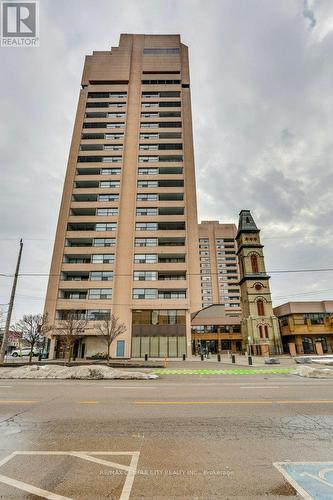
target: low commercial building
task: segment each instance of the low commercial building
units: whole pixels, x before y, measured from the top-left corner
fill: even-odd
[[[241,317],[237,314],[226,313],[225,307],[220,304],[216,304],[205,308],[199,311],[192,316],[192,353],[195,355],[206,353],[210,353],[214,354],[228,351],[233,352],[240,352],[242,349],[242,339],[240,327]]]
[[[320,354],[333,353],[333,301],[313,301],[309,302],[289,302],[274,308],[274,314],[278,317],[279,321],[284,352],[292,355],[299,354]]]

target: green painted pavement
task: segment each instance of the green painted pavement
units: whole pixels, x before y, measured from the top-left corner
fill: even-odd
[[[152,372],[156,374],[175,375],[182,374],[180,375],[203,374],[207,375],[212,374],[227,374],[225,375],[232,374],[286,374],[291,373],[295,370],[292,368],[276,368],[266,369],[254,368],[252,369],[241,368],[237,369],[176,369],[156,369]]]

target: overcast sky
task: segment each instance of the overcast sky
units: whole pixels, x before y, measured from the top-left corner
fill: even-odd
[[[1,78],[1,116],[0,127],[1,189],[0,208],[1,212],[0,273],[14,272],[19,237],[25,239],[21,273],[48,273],[80,84],[84,56],[95,50],[106,50],[118,44],[120,33],[181,33],[183,43],[189,46],[199,214],[199,220],[210,219],[237,223],[240,209],[250,209],[262,233],[268,271],[313,268],[333,268],[333,138],[333,2],[329,0],[318,1],[288,0],[165,0],[116,0],[40,0],[40,48],[0,48]],[[291,300],[333,300],[333,271],[295,274],[272,274],[271,285],[275,305]],[[18,319],[21,314],[42,311],[47,281],[45,277],[20,277],[13,319]],[[8,303],[12,278],[0,277],[0,304]]]

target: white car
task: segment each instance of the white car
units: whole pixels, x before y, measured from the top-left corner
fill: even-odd
[[[11,356],[15,357],[22,356],[29,356],[30,354],[31,349],[29,348],[24,348],[20,349],[16,349],[11,352]],[[39,352],[34,349],[32,355],[34,356],[38,356],[39,354]]]

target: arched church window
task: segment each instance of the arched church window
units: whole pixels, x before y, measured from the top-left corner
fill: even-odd
[[[258,273],[258,262],[257,255],[253,254],[251,256],[251,263],[252,273]]]
[[[257,311],[259,316],[263,316],[265,315],[264,306],[263,300],[259,299],[257,302]]]

